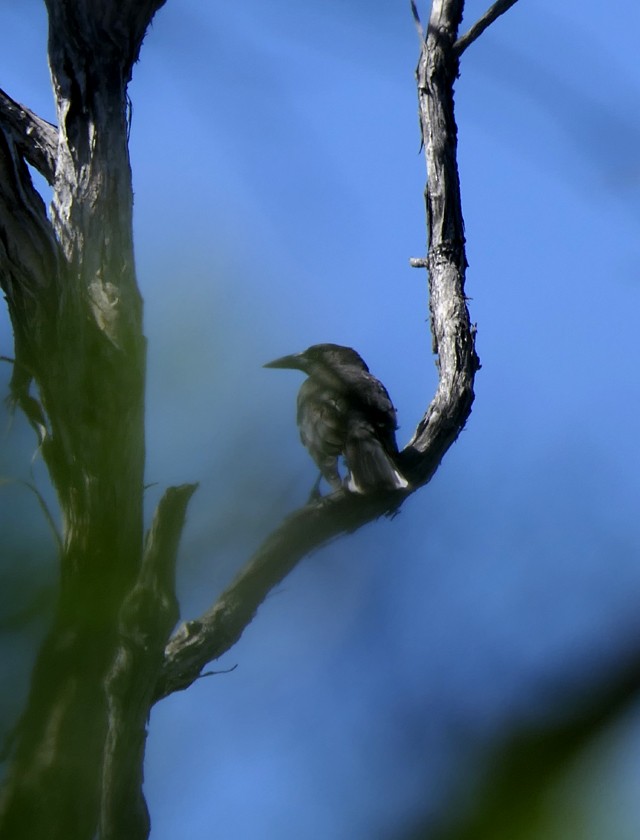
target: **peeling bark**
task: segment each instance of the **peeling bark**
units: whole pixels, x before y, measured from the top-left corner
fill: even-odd
[[[0,121],[5,131],[9,132],[20,154],[45,177],[49,184],[54,184],[58,139],[57,127],[42,119],[29,109],[13,100],[4,91],[0,90]]]
[[[166,639],[177,617],[171,571],[189,489],[173,489],[161,504],[146,554],[143,549],[144,399],[146,345],[142,330],[142,304],[135,277],[132,232],[132,187],[127,145],[126,90],[146,27],[161,2],[108,2],[48,0],[50,64],[58,117],[57,129],[5,96],[0,97],[0,280],[7,299],[15,337],[15,363],[11,393],[38,433],[41,450],[57,493],[62,516],[60,592],[55,621],[35,666],[29,700],[17,732],[16,747],[0,806],[0,836],[10,838],[86,838],[147,837],[148,821],[141,790],[143,753],[149,704]],[[54,185],[50,220],[32,184],[25,159],[37,166]],[[149,615],[165,617],[150,623]]]

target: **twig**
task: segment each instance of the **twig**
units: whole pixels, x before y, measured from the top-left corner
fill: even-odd
[[[225,669],[204,672],[200,674],[200,678],[203,678],[211,676],[220,675],[225,675],[231,673],[237,669],[238,665],[236,662],[232,667]]]
[[[414,21],[416,28],[421,44],[424,43],[425,38],[423,26],[422,26],[415,0],[411,0],[411,8]]]
[[[63,544],[61,535],[56,525],[55,520],[42,494],[36,486],[32,482],[24,481],[18,481],[22,484],[34,494],[44,514],[56,544],[60,556],[62,554]]]
[[[453,49],[457,56],[460,56],[468,46],[480,36],[497,18],[503,14],[517,2],[517,0],[497,0],[479,20],[463,35],[454,43]]]

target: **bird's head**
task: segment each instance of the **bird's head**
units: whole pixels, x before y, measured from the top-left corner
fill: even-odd
[[[263,365],[267,368],[298,369],[310,375],[315,371],[323,368],[333,370],[342,367],[355,367],[368,373],[368,367],[359,354],[351,348],[335,344],[328,343],[313,345],[303,352],[281,357]]]

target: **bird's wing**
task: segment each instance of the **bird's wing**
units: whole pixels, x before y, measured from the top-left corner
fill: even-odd
[[[298,395],[297,406],[297,419],[301,440],[318,466],[322,474],[334,489],[340,488],[342,482],[338,469],[338,456],[343,452],[345,437],[345,420],[346,405],[342,397],[322,384],[309,379],[303,384]]]
[[[346,406],[345,400],[333,390],[311,379],[306,379],[299,392],[297,402],[297,419],[301,440],[317,461],[319,453],[337,456],[344,446]]]
[[[353,403],[357,403],[373,423],[378,426],[395,430],[397,426],[396,410],[384,385],[374,376],[366,371],[348,368],[341,372],[341,377]]]

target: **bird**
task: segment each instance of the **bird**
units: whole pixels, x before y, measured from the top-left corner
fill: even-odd
[[[398,451],[395,435],[397,424],[396,412],[385,386],[373,375],[359,353],[347,346],[328,343],[313,345],[303,352],[284,356],[265,364],[266,368],[296,369],[308,374],[297,396],[297,421],[301,440],[334,492],[345,487],[352,493],[367,494],[404,490],[410,483],[401,473],[396,462]],[[343,456],[348,470],[346,478],[342,479],[338,467],[339,456]]]

